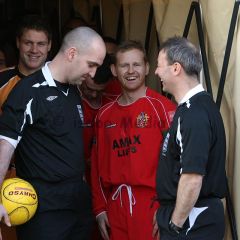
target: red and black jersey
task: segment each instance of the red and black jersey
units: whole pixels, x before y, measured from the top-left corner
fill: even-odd
[[[96,120],[96,144],[93,149],[91,174],[94,214],[98,214],[106,209],[106,200],[105,195],[108,195],[111,188],[123,184],[127,184],[133,186],[140,186],[149,187],[155,189],[156,185],[156,171],[164,133],[170,126],[176,107],[169,99],[148,88],[146,91],[146,95],[140,98],[132,104],[122,106],[116,101],[109,103],[99,110]]]
[[[20,73],[17,67],[12,67],[10,68],[4,69],[4,70],[0,72],[0,112],[2,106],[6,100],[9,94],[13,88],[18,82],[21,78],[26,77],[21,73]]]

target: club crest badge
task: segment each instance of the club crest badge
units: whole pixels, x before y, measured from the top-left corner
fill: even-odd
[[[149,117],[146,113],[142,112],[138,115],[136,125],[137,123],[137,127],[142,128],[147,127],[149,121]]]

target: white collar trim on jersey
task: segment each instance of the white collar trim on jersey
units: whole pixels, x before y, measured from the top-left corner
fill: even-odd
[[[188,91],[184,97],[182,99],[179,104],[180,105],[186,102],[187,101],[193,96],[200,92],[205,91],[202,85],[203,84],[198,84],[197,86]]]
[[[48,65],[50,62],[46,62],[44,67],[42,68],[42,72],[47,82],[50,87],[56,87],[56,84],[53,78],[49,68]]]

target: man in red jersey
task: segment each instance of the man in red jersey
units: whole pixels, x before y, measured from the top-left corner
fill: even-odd
[[[153,226],[153,216],[155,211],[158,207],[158,203],[154,199],[156,196],[156,172],[160,150],[162,143],[164,133],[169,127],[176,108],[174,104],[169,100],[156,92],[146,87],[145,82],[145,78],[149,71],[149,67],[144,49],[140,43],[135,41],[127,41],[118,46],[115,57],[114,65],[111,65],[112,73],[119,78],[122,88],[122,94],[118,97],[116,101],[109,103],[99,110],[96,119],[96,143],[93,148],[91,173],[93,202],[93,208],[102,236],[106,240],[110,239],[119,240],[150,240],[158,238],[158,235],[152,236]]]
[[[113,76],[111,72],[110,65],[112,62],[110,55],[106,54],[105,58],[102,65],[98,68],[94,77],[95,78],[88,77],[78,88],[81,95],[84,117],[83,129],[84,149],[84,157],[86,165],[85,173],[86,181],[91,185],[90,177],[91,161],[90,159],[92,146],[93,146],[94,132],[94,121],[97,113],[100,108],[104,105],[116,99],[117,95],[113,94],[106,94],[105,91],[106,87],[111,80]],[[93,240],[102,239],[100,233],[96,224],[92,233],[91,239]]]
[[[108,95],[104,94],[104,91],[107,85],[113,76],[110,69],[111,59],[110,55],[107,54],[104,60],[102,65],[98,68],[94,77],[95,78],[88,77],[78,88],[80,92],[82,99],[83,110],[84,116],[84,121],[83,125],[84,129],[83,133],[84,137],[84,156],[86,163],[86,179],[89,184],[90,182],[90,158],[93,140],[94,134],[94,120],[99,109],[104,105],[116,99],[117,95],[112,94]]]

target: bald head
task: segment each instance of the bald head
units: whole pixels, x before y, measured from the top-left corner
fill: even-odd
[[[55,80],[64,83],[76,84],[80,84],[89,77],[93,78],[95,74],[97,69],[103,62],[106,53],[106,49],[105,44],[103,40],[99,34],[92,29],[88,27],[78,27],[67,33],[63,40],[62,46],[57,54],[49,65],[50,70]]]
[[[60,49],[60,51],[64,51],[69,48],[72,47],[74,47],[81,53],[88,51],[92,46],[96,41],[99,45],[100,42],[100,45],[104,45],[103,39],[101,37],[97,32],[92,29],[88,27],[77,27],[65,35],[64,39],[63,40],[62,45]]]

